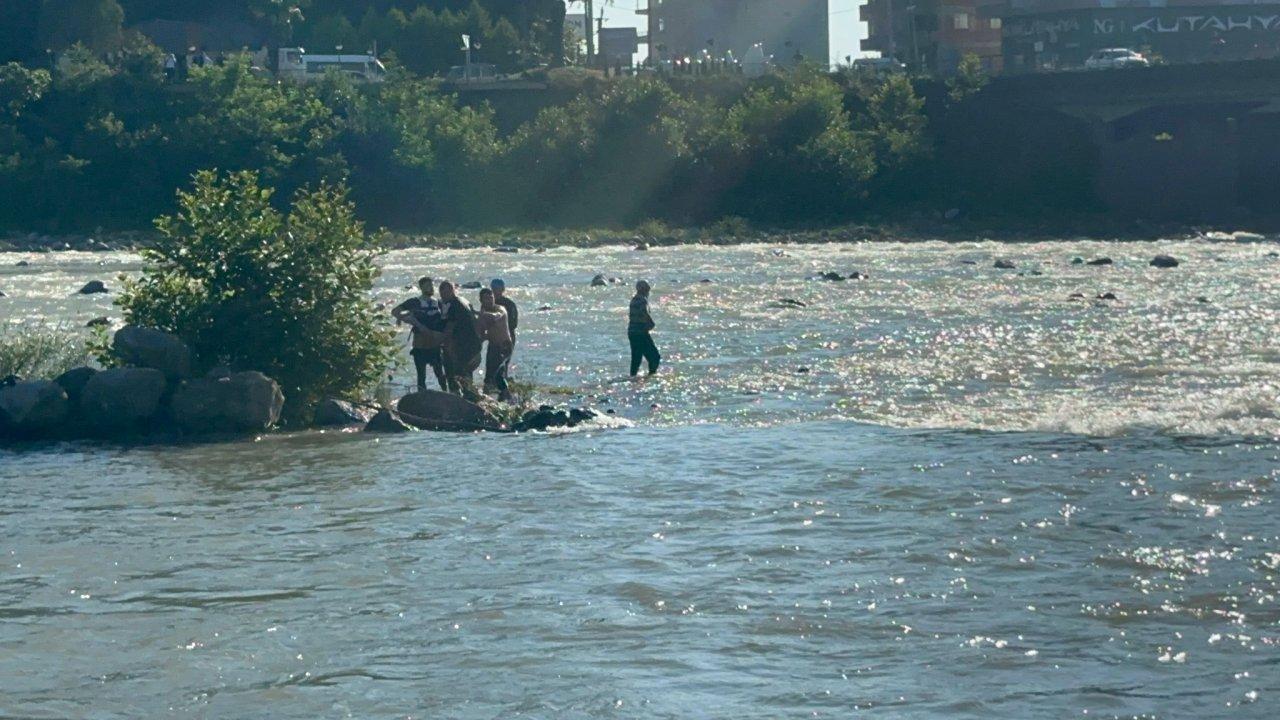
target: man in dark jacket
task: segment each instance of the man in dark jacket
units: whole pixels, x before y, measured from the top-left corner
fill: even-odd
[[[636,293],[630,303],[628,333],[631,350],[630,376],[634,378],[638,375],[642,359],[647,361],[649,376],[657,373],[661,360],[661,356],[651,336],[651,331],[656,327],[649,312],[649,297],[651,289],[649,283],[641,279],[636,285]]]
[[[448,391],[473,400],[479,397],[474,387],[473,375],[481,362],[481,341],[476,325],[476,316],[470,305],[458,295],[452,283],[446,281],[439,283],[439,292],[442,303],[445,323],[444,336],[444,362]]]

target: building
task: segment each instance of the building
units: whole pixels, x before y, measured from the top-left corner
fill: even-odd
[[[1002,51],[1002,16],[988,12],[988,7],[1001,0],[870,0],[861,7],[861,19],[868,24],[868,36],[860,46],[865,51],[879,51],[883,57],[893,57],[915,69],[942,75],[953,74],[962,58],[968,55],[977,56],[988,73],[997,74],[1002,70],[1004,59]]]
[[[1280,55],[1280,0],[1007,0],[991,9],[1003,22],[1003,54],[1008,72],[1024,72],[1080,68],[1092,52],[1106,48],[1125,48],[1141,52],[1156,62],[1183,63],[1270,58]]]
[[[651,61],[658,63],[669,63],[684,58],[711,57],[722,58],[728,55],[741,59],[758,44],[775,64],[788,66],[803,62],[815,62],[825,66],[829,63],[830,53],[828,0],[649,0],[649,9],[639,11],[648,15],[648,37]]]

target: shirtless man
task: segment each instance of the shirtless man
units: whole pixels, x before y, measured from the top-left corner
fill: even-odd
[[[510,397],[507,374],[513,347],[513,341],[507,313],[504,307],[497,304],[494,291],[489,289],[482,289],[480,293],[481,308],[478,315],[478,322],[481,338],[488,341],[484,387],[486,395],[496,389],[500,401],[508,401]]]

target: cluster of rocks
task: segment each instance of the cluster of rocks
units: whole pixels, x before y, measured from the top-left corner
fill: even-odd
[[[515,432],[544,431],[555,428],[573,428],[598,418],[599,414],[592,409],[572,408],[560,408],[545,405],[525,413],[520,422],[513,427]]]
[[[591,287],[602,287],[610,285],[619,284],[625,282],[621,279],[616,277],[607,277],[603,274],[598,274],[593,277],[590,283]]]
[[[826,271],[809,279],[831,282],[853,281],[867,279],[869,276],[861,272],[855,271],[847,275],[843,275],[835,271]]]
[[[180,339],[160,331],[128,325],[114,335],[112,352],[124,366],[102,370],[86,367],[75,368],[52,380],[15,380],[0,389],[0,439],[34,439],[115,438],[157,434],[170,435],[252,434],[267,430],[278,423],[285,398],[277,382],[259,372],[235,372],[220,368],[203,377],[193,377],[191,352]]]

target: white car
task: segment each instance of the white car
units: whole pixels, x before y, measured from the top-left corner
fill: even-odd
[[[1145,67],[1150,65],[1149,61],[1139,53],[1129,49],[1121,48],[1113,48],[1097,50],[1085,60],[1085,69],[1104,69],[1138,67]]]

